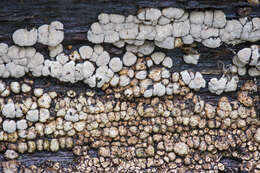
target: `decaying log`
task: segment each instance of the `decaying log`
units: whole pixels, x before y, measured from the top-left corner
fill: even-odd
[[[63,42],[66,54],[82,45],[93,45],[87,41],[86,34],[91,24],[97,20],[97,15],[102,12],[111,13],[116,13],[125,15],[134,14],[141,8],[150,7],[161,8],[170,6],[175,7],[184,8],[188,10],[199,9],[222,9],[226,14],[227,18],[239,18],[237,11],[239,8],[248,7],[252,8],[251,17],[260,16],[260,6],[253,6],[244,1],[230,0],[181,0],[177,1],[167,0],[118,0],[114,1],[106,0],[59,0],[55,1],[51,0],[2,0],[0,3],[0,42],[4,42],[10,45],[12,44],[11,34],[18,28],[25,28],[38,27],[43,24],[56,20],[60,21],[64,24],[65,32],[65,38]],[[223,45],[216,49],[205,48],[200,43],[196,48],[201,55],[199,63],[197,66],[185,64],[182,59],[183,50],[178,48],[173,50],[162,50],[175,61],[172,71],[180,71],[186,69],[191,69],[195,71],[201,71],[204,75],[207,82],[213,77],[221,77],[222,71],[216,67],[216,61],[221,61],[229,65],[233,56],[233,51],[236,51],[243,47],[251,45],[251,43],[244,43],[236,46],[228,45]],[[19,160],[27,166],[34,164],[39,165],[47,160],[58,161],[65,164],[72,163],[74,156],[68,151],[64,152],[52,153],[39,153],[23,155]],[[88,88],[85,84],[81,83],[73,84],[67,84],[61,83],[56,80],[47,78],[36,78],[35,81],[35,87],[45,87],[46,90],[64,91],[73,88],[77,90],[87,90]],[[209,102],[216,105],[216,101],[220,97],[210,93],[206,87],[197,93],[204,99]],[[106,50],[110,53],[118,56],[122,56],[122,51],[110,45],[104,45]],[[235,168],[238,164],[238,161],[233,161],[229,158],[224,158],[223,163]],[[44,55],[48,56],[47,46],[37,45],[37,47]],[[254,79],[247,75],[240,78],[239,86],[247,80]],[[226,94],[231,100],[237,96],[234,92]],[[258,76],[256,80],[259,88],[260,84],[260,78]],[[4,81],[9,82],[17,79],[3,79]],[[0,162],[3,161],[3,155],[0,153]],[[68,45],[72,45],[72,50],[67,49]],[[258,105],[258,110],[260,113],[260,106]],[[256,44],[260,44],[260,40]],[[0,172],[2,171],[0,165]]]

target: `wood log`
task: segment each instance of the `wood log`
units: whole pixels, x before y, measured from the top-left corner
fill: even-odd
[[[124,14],[122,15],[136,14],[139,9],[149,7],[160,8],[172,6],[189,10],[202,9],[220,9],[224,11],[228,19],[239,18],[237,11],[240,8],[248,7],[252,8],[251,17],[260,16],[260,6],[251,6],[248,2],[235,0],[134,0],[117,0],[113,1],[107,0],[21,0],[1,0],[0,5],[0,42],[5,42],[12,46],[12,34],[16,29],[23,28],[39,27],[40,25],[48,23],[55,20],[61,21],[64,25],[65,30],[65,38],[63,42],[65,53],[68,53],[78,48],[82,45],[94,45],[87,40],[86,34],[91,24],[97,20],[97,16],[102,12]],[[191,69],[195,71],[201,71],[204,75],[207,82],[213,77],[221,77],[222,71],[216,67],[216,61],[221,61],[228,65],[232,62],[233,52],[252,44],[247,42],[242,44],[234,46],[230,45],[223,45],[216,49],[210,49],[198,44],[196,48],[201,55],[199,64],[195,66],[186,64],[182,61],[183,50],[178,48],[173,50],[163,50],[169,56],[174,60],[174,65],[171,71],[180,71],[186,69]],[[27,166],[32,165],[42,165],[46,160],[58,161],[66,165],[70,165],[75,158],[70,151],[61,151],[57,153],[37,152],[33,154],[25,154],[19,160]],[[79,90],[87,90],[86,85],[82,83],[72,84],[62,83],[54,79],[46,78],[34,78],[27,75],[25,78],[29,78],[35,81],[35,87],[42,87],[46,86],[45,89],[49,91],[54,90],[63,92],[72,88]],[[201,96],[206,101],[216,105],[219,96],[209,93],[207,88],[196,93]],[[105,49],[110,53],[122,56],[122,51],[110,45],[104,44]],[[239,165],[237,161],[232,160],[232,158],[225,158],[222,162],[232,167]],[[37,49],[46,56],[48,56],[47,46],[36,45]],[[247,75],[240,78],[239,87],[246,81],[253,78]],[[237,96],[234,92],[226,94],[231,100]],[[8,83],[18,79],[1,79]],[[258,89],[260,85],[260,77],[256,78]],[[3,154],[0,153],[0,162],[3,161]],[[72,45],[71,51],[66,47]],[[260,105],[258,105],[258,112],[260,112]],[[3,171],[0,164],[0,172]],[[48,87],[46,83],[51,83]],[[260,40],[256,44],[260,44]],[[23,78],[17,80],[23,80]],[[162,50],[157,48],[157,50]]]

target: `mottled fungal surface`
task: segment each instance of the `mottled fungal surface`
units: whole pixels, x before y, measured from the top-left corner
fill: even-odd
[[[98,16],[99,21],[92,24],[87,35],[88,40],[96,44],[103,43],[113,43],[115,46],[122,47],[122,45],[127,44],[138,46],[147,40],[154,42],[156,46],[167,49],[172,49],[179,46],[175,40],[182,39],[185,44],[191,44],[195,41],[200,42],[205,46],[211,48],[215,48],[221,46],[222,43],[231,43],[236,44],[245,41],[253,42],[259,40],[260,28],[259,24],[260,20],[258,17],[250,19],[248,18],[241,18],[238,20],[226,20],[226,17],[223,11],[219,10],[206,10],[187,12],[182,9],[169,7],[164,9],[148,8],[143,9],[135,16],[131,15],[127,16],[103,13]]]
[[[125,15],[99,10],[82,33],[88,40],[83,42],[81,36],[73,38],[71,42],[66,39],[78,29],[67,27],[71,22],[57,18],[30,28],[22,26],[13,30],[11,40],[2,39],[0,45],[0,172],[61,172],[211,172],[260,172],[260,71],[259,67],[260,57],[259,39],[260,18],[256,16],[227,18],[225,12],[219,9],[183,9],[166,5],[157,9],[154,4],[133,13]]]

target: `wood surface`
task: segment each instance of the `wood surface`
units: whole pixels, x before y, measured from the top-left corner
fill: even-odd
[[[245,1],[229,0],[160,0],[117,0],[113,1],[107,0],[21,0],[0,0],[0,42],[8,43],[9,46],[13,44],[12,39],[12,34],[16,29],[23,28],[39,27],[40,25],[49,23],[55,20],[61,21],[64,25],[65,38],[63,43],[65,53],[69,53],[82,45],[93,45],[87,41],[86,34],[91,24],[96,21],[98,14],[102,12],[109,13],[114,13],[126,15],[133,14],[134,16],[140,8],[151,7],[157,8],[170,7],[177,7],[189,10],[200,9],[219,9],[223,10],[228,18],[238,18],[237,9],[247,7],[252,8],[251,17],[260,16],[260,6],[253,6]],[[180,71],[186,69],[190,69],[203,72],[205,78],[207,82],[213,77],[219,77],[223,74],[220,69],[216,67],[216,61],[223,61],[226,65],[230,64],[233,56],[233,52],[245,47],[249,46],[253,43],[244,43],[236,46],[228,45],[223,45],[216,49],[209,49],[198,43],[196,49],[201,55],[198,65],[188,65],[182,60],[183,50],[179,48],[172,50],[162,50],[175,61],[172,71]],[[20,162],[28,166],[32,164],[39,165],[43,164],[46,160],[59,161],[65,165],[73,163],[74,157],[70,151],[61,151],[57,153],[37,152],[33,154],[25,154],[20,158]],[[88,90],[87,86],[81,82],[74,84],[61,83],[54,79],[41,77],[43,78],[33,78],[35,81],[35,87],[45,87],[44,90],[53,90],[62,92],[72,88],[79,90]],[[219,97],[210,93],[206,87],[197,93],[204,99],[212,104],[216,104]],[[107,51],[113,55],[121,56],[124,51],[106,44],[104,46]],[[36,44],[37,49],[47,57],[48,55],[47,47]],[[247,75],[240,78],[239,87],[246,80],[254,78]],[[232,158],[225,158],[224,162],[230,163],[230,166],[234,166],[237,161],[232,160]],[[232,99],[236,99],[236,92],[232,92],[225,95]],[[260,87],[260,77],[255,79]],[[1,79],[9,82],[17,79]],[[3,159],[3,154],[0,152],[0,163]],[[72,45],[72,50],[67,49],[67,45]],[[258,105],[258,112],[260,112],[260,105]],[[28,74],[25,78],[31,78]],[[260,40],[256,44],[260,44]],[[23,78],[18,80],[23,80]],[[0,168],[1,173],[1,165]]]

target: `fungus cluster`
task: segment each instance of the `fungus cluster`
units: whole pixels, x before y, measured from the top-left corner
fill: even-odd
[[[188,12],[182,9],[169,7],[171,8],[165,8],[161,10],[154,8],[147,8],[142,10],[135,16],[132,15],[126,16],[115,14],[109,14],[103,13],[98,16],[99,21],[92,24],[87,36],[89,41],[97,44],[102,43],[111,43],[118,47],[123,47],[125,44],[140,47],[150,41],[151,49],[154,44],[159,47],[167,49],[172,49],[178,46],[178,40],[180,39],[185,44],[191,44],[195,41],[200,42],[206,47],[213,48],[219,47],[223,43],[239,43],[245,41],[253,42],[259,40],[260,26],[260,18],[256,17],[251,19],[246,17],[240,18],[237,20],[233,19],[231,20],[227,20],[225,15],[222,11],[218,10],[194,11]]]
[[[110,166],[103,167],[95,166],[101,170],[109,170],[118,169],[116,160],[123,164],[136,165],[131,168],[121,168],[135,170],[139,169],[152,169],[170,164],[174,167],[165,170],[175,169],[180,170],[211,170],[215,167],[219,170],[224,169],[214,157],[212,153],[221,153],[227,157],[232,156],[244,158],[243,154],[238,154],[235,148],[245,146],[245,152],[253,156],[249,160],[259,157],[259,128],[257,128],[257,111],[254,106],[256,100],[247,93],[257,92],[257,87],[252,80],[244,84],[238,93],[237,100],[231,101],[226,97],[221,97],[216,106],[203,100],[190,90],[183,91],[167,96],[157,96],[148,99],[140,98],[134,98],[135,102],[120,99],[117,95],[125,91],[119,91],[111,95],[108,99],[106,95],[98,96],[95,91],[80,92],[69,89],[62,91],[66,95],[62,95],[54,90],[45,91],[41,88],[35,88],[34,82],[22,81],[8,84],[1,82],[4,90],[8,90],[9,94],[1,95],[0,102],[1,111],[0,124],[0,130],[1,152],[4,152],[7,159],[16,159],[20,154],[41,151],[55,152],[65,149],[72,149],[73,153],[82,159],[79,163],[78,171],[93,169],[90,165],[93,160],[102,165],[108,162]],[[12,94],[18,96],[31,95],[26,99],[19,100],[8,97]],[[97,150],[97,156],[89,156],[89,150]],[[177,82],[184,89],[183,82],[180,77]],[[209,159],[213,159],[205,165],[203,161],[207,161]],[[201,162],[197,163],[195,158],[200,158]],[[175,81],[178,75],[172,76]],[[230,154],[229,149],[235,149]],[[244,141],[251,144],[246,146]],[[144,162],[150,164],[139,165]],[[125,161],[126,157],[131,159]],[[193,163],[191,168],[189,163]]]
[[[237,67],[237,71],[240,76],[244,76],[248,72],[249,75],[254,77],[256,76],[260,76],[260,59],[259,46],[257,45],[253,45],[249,48],[244,48],[238,51],[236,55],[233,59],[233,64]],[[247,66],[251,67],[248,69],[248,71],[246,66]]]
[[[17,159],[20,155],[39,151],[54,152],[61,150],[71,150],[78,159],[77,166],[73,169],[60,167],[58,162],[44,171],[77,172],[148,172],[186,172],[190,171],[199,172],[216,172],[225,170],[225,162],[221,162],[221,157],[227,158],[231,157],[242,160],[241,167],[249,172],[259,171],[260,146],[259,109],[259,87],[254,80],[247,81],[238,89],[239,76],[243,75],[242,71],[249,66],[248,72],[250,76],[259,76],[259,55],[258,46],[241,49],[233,59],[233,67],[219,78],[209,79],[208,86],[209,92],[220,95],[216,105],[199,96],[196,92],[207,86],[207,79],[202,72],[189,70],[175,71],[174,57],[169,56],[161,50],[155,51],[155,46],[167,49],[171,49],[195,42],[200,42],[205,46],[211,48],[219,47],[223,43],[238,43],[244,41],[254,41],[259,40],[260,24],[259,18],[241,18],[237,20],[227,20],[224,13],[218,10],[194,11],[188,12],[182,9],[174,8],[166,8],[161,10],[153,8],[147,8],[139,12],[136,16],[130,15],[126,17],[122,15],[101,13],[98,17],[99,21],[92,24],[87,34],[88,40],[96,44],[92,46],[84,45],[73,51],[67,56],[63,51],[62,42],[64,38],[63,24],[56,21],[31,30],[19,29],[12,34],[15,45],[9,47],[6,43],[0,43],[0,75],[3,79],[0,83],[0,150],[7,160]],[[122,55],[112,56],[100,43],[110,43],[120,48],[125,47],[125,51]],[[72,83],[69,87],[63,83],[55,82],[56,87],[42,86],[37,77],[51,77],[63,82]],[[5,173],[19,168],[19,164],[15,160],[1,163]],[[182,56],[186,63],[197,64],[201,54],[196,53]],[[43,56],[33,46],[38,43],[48,46],[49,57]],[[220,94],[232,91],[238,91],[232,100]],[[20,170],[30,172],[32,168],[21,167]],[[21,78],[28,73],[36,78]],[[53,79],[48,78],[49,85],[54,86]],[[39,172],[43,172],[43,168],[34,168]],[[9,81],[4,78],[15,77]]]
[[[214,78],[210,79],[208,86],[210,92],[214,93],[218,95],[219,95],[224,92],[229,92],[238,90],[237,89],[237,85],[239,81],[239,80],[238,76],[233,76],[230,80],[228,76],[223,75],[220,79]]]

